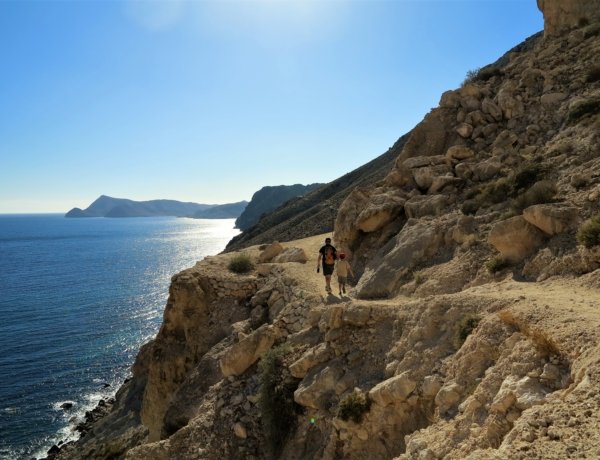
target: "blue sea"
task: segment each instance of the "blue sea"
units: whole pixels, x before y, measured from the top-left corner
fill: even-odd
[[[0,459],[27,459],[43,457],[52,444],[76,438],[73,427],[100,399],[112,396],[129,373],[139,347],[155,335],[160,325],[171,276],[205,257],[221,252],[229,240],[237,234],[233,219],[203,220],[170,217],[109,219],[105,218],[68,219],[60,215],[0,215]],[[60,405],[71,401],[73,408],[65,411]]]

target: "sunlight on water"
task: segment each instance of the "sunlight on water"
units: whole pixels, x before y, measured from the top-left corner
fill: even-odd
[[[52,444],[75,438],[74,426],[102,399],[110,398],[127,375],[140,346],[155,336],[161,322],[171,277],[205,257],[219,253],[239,231],[233,228],[234,220],[200,220],[181,218],[67,219],[60,216],[0,216],[0,313],[3,317],[0,327],[0,375],[0,459],[22,459],[43,456]],[[68,409],[61,407],[67,402],[73,405]]]

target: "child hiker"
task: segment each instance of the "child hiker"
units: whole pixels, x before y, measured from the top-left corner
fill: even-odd
[[[346,259],[346,256],[344,252],[339,252],[339,259],[336,265],[336,267],[340,292],[339,291],[340,296],[346,293],[346,289],[345,288],[347,280],[348,273],[354,278],[353,272],[349,263]]]

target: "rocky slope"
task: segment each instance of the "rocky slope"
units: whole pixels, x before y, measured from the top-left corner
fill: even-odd
[[[463,87],[443,94],[440,102],[397,148],[394,165],[383,180],[352,190],[338,207],[334,242],[349,253],[358,276],[350,295],[324,295],[322,275],[316,273],[316,254],[325,234],[289,243],[245,248],[255,267],[244,275],[231,272],[228,265],[241,255],[232,252],[209,258],[173,277],[163,323],[156,339],[142,348],[135,363],[133,378],[122,387],[111,412],[95,424],[79,443],[61,448],[57,458],[192,459],[254,458],[317,459],[530,459],[597,458],[600,452],[600,225],[581,223],[600,211],[600,27],[571,1],[576,29],[548,31],[472,77]],[[540,1],[548,25],[559,2]]]
[[[239,250],[248,246],[276,241],[289,241],[325,232],[332,230],[339,206],[355,187],[368,187],[382,180],[387,174],[405,142],[406,136],[403,136],[385,153],[364,165],[336,180],[298,198],[290,200],[278,208],[263,216],[257,223],[234,238],[227,245],[227,251]]]
[[[290,185],[266,186],[254,193],[248,205],[235,221],[236,227],[243,231],[247,230],[256,224],[262,216],[278,208],[291,199],[303,196],[312,191],[317,189],[323,185],[319,183],[306,185],[298,184]]]

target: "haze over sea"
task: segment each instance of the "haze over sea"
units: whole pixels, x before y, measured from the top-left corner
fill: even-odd
[[[75,437],[73,428],[87,410],[92,409],[100,399],[111,397],[127,376],[140,345],[153,337],[160,326],[171,276],[206,256],[219,253],[236,233],[233,219],[201,220],[168,217],[113,219],[102,218],[67,219],[60,215],[0,215],[0,356],[0,459],[27,459],[44,456],[50,445]],[[60,406],[66,402],[73,402],[73,408],[65,411]]]

